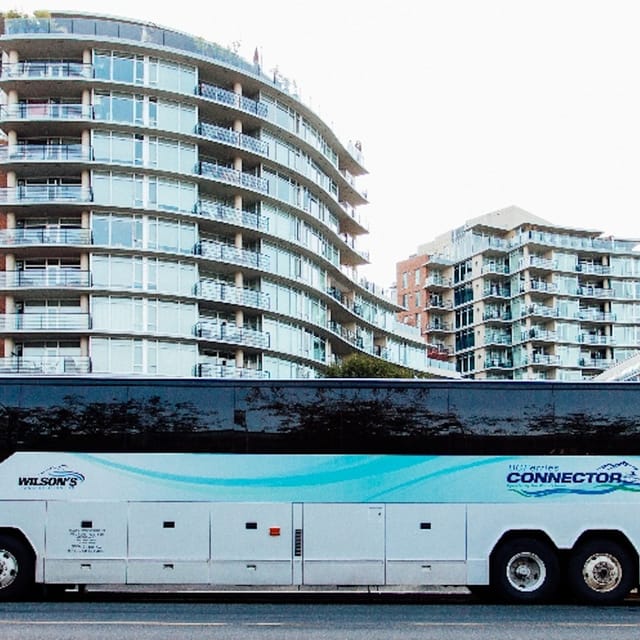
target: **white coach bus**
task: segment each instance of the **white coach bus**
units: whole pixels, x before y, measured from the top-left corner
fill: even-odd
[[[42,585],[256,585],[397,586],[460,585],[486,590],[500,600],[542,603],[562,594],[590,604],[618,603],[638,586],[640,535],[640,386],[633,383],[584,383],[384,380],[246,381],[239,380],[12,377],[0,381],[0,598],[25,598]]]

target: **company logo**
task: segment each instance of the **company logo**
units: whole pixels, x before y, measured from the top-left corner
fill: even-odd
[[[539,465],[521,464],[514,463],[508,466],[506,481],[507,489],[526,497],[542,497],[552,495],[572,494],[585,495],[598,495],[607,494],[623,490],[628,491],[640,491],[640,470],[634,465],[623,461],[618,463],[609,463],[601,465],[594,469],[583,468],[577,469],[564,469],[559,465],[543,464]]]
[[[47,487],[54,488],[67,488],[72,489],[85,480],[85,476],[79,472],[71,470],[67,465],[63,465],[53,466],[46,469],[36,476],[22,476],[18,477],[18,486],[22,487],[31,488]]]

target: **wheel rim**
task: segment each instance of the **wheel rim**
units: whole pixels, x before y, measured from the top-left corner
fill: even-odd
[[[0,589],[5,589],[13,583],[18,574],[18,563],[16,557],[7,550],[0,550]]]
[[[546,579],[546,569],[545,564],[541,558],[536,554],[532,552],[523,552],[513,556],[509,561],[506,568],[507,579],[510,585],[519,592],[533,592],[540,588],[544,583]]]
[[[619,560],[613,555],[604,553],[596,553],[587,558],[583,566],[583,577],[586,584],[591,590],[602,593],[610,592],[615,589],[620,585],[622,578],[622,566]]]

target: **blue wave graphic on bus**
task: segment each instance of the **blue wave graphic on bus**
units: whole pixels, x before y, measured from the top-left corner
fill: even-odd
[[[56,467],[50,467],[39,475],[57,478],[62,478],[73,479],[78,482],[82,482],[85,480],[85,476],[81,473],[70,469],[65,465],[63,464]]]
[[[467,474],[481,468],[495,467],[497,474],[505,458],[486,458],[433,456],[377,455],[288,455],[283,456],[251,455],[244,456],[217,454],[213,456],[161,454],[157,456],[137,456],[80,454],[82,459],[95,465],[122,473],[133,481],[138,480],[145,484],[137,486],[146,491],[161,491],[161,486],[169,491],[198,492],[210,499],[235,500],[260,500],[365,501],[455,501],[474,500],[480,497],[469,493],[470,488],[480,486],[468,481]],[[461,486],[467,487],[467,493],[461,491]]]
[[[604,495],[622,491],[640,492],[640,469],[626,461],[616,463],[606,463],[593,470],[561,470],[559,466],[538,468],[534,465],[528,468],[524,466],[512,465],[507,474],[507,486],[509,490],[525,497],[543,497],[555,495]]]

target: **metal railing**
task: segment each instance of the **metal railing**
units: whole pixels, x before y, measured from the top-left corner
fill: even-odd
[[[0,289],[33,288],[37,289],[46,288],[85,288],[90,286],[90,271],[85,271],[77,269],[61,268],[51,268],[47,269],[32,269],[9,271],[0,271]]]
[[[194,332],[196,336],[209,340],[220,342],[230,343],[259,348],[268,348],[270,345],[270,334],[256,330],[243,327],[237,327],[235,324],[202,320],[197,323],[194,328]]]
[[[27,245],[87,245],[91,244],[91,231],[88,229],[78,229],[54,227],[49,227],[40,229],[24,228],[4,229],[0,230],[0,246]]]
[[[54,375],[65,374],[86,374],[91,372],[91,359],[87,356],[13,356],[0,358],[0,373],[21,374],[27,375],[34,374]]]
[[[83,312],[64,312],[60,313],[26,313],[0,314],[0,331],[74,331],[87,330],[91,328],[91,319],[90,314]]]

